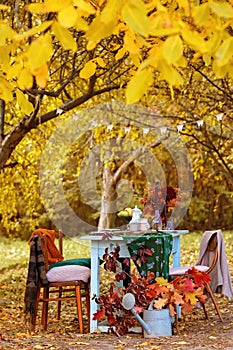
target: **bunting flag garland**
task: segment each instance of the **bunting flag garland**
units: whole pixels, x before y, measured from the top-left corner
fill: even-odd
[[[177,132],[182,132],[184,129],[186,124],[187,125],[192,125],[196,124],[198,128],[202,127],[204,125],[205,121],[203,119],[199,119],[195,121],[189,121],[191,122],[184,121],[181,123],[176,125]],[[168,126],[160,126],[162,127],[158,127],[158,128],[163,135],[167,133],[168,130],[171,131],[171,128]],[[218,113],[220,114],[216,115],[216,118],[218,122],[222,122],[224,114],[225,113]],[[143,131],[143,133],[146,134],[150,131],[150,128],[145,128],[144,126]],[[124,128],[125,130],[125,132],[129,133],[130,131],[130,126],[128,126]],[[197,117],[196,114],[195,116]],[[154,130],[154,127],[153,128]],[[174,132],[174,129],[173,130]]]

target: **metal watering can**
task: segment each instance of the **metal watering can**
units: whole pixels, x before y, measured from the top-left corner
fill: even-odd
[[[122,303],[123,307],[127,310],[130,310],[142,326],[146,332],[146,333],[150,335],[152,332],[151,326],[148,324],[146,324],[133,307],[134,307],[135,303],[135,298],[133,294],[131,293],[127,293],[123,296]]]
[[[172,336],[172,318],[169,313],[169,309],[153,310],[152,307],[153,300],[147,311],[146,309],[144,312],[144,317],[148,322],[148,323],[143,320],[139,315],[134,308],[135,302],[135,298],[132,293],[128,293],[123,296],[122,303],[123,307],[127,310],[130,310],[142,326],[144,330],[144,338],[152,338],[160,336]]]

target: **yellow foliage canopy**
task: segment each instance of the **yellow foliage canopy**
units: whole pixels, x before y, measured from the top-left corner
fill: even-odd
[[[126,92],[126,98],[129,103],[136,102],[145,94],[153,83],[158,71],[160,78],[165,80],[171,88],[183,84],[183,80],[180,71],[185,66],[187,53],[192,50],[195,54],[189,59],[194,60],[198,57],[203,58],[205,65],[210,67],[217,77],[232,76],[233,52],[233,40],[228,30],[233,25],[233,5],[227,1],[218,2],[210,0],[201,4],[184,0],[162,2],[158,0],[113,0],[107,1],[97,0],[93,2],[82,0],[47,0],[42,3],[35,3],[28,5],[25,9],[34,15],[36,25],[32,29],[15,32],[10,21],[0,19],[0,52],[5,54],[0,57],[1,75],[8,78],[0,80],[0,90],[6,89],[1,97],[6,100],[10,99],[14,89],[31,88],[34,77],[39,87],[45,88],[49,79],[48,66],[57,47],[57,39],[64,51],[78,52],[78,38],[82,37],[82,45],[86,45],[86,51],[96,50],[95,54],[101,51],[98,47],[99,43],[110,37],[117,37],[114,54],[115,60],[121,60],[126,56],[132,74]],[[86,61],[80,72],[80,77],[87,80],[96,73],[96,62],[90,57],[90,62]],[[9,11],[7,6],[1,5],[1,11]],[[103,68],[103,61],[97,65]],[[44,16],[53,12],[54,16]],[[5,80],[14,78],[14,82]]]

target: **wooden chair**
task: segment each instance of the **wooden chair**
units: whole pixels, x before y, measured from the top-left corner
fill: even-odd
[[[194,266],[197,270],[202,271],[206,273],[211,275],[211,274],[216,267],[217,264],[219,260],[218,257],[218,240],[217,231],[213,231],[213,233],[210,238],[208,242],[207,241],[206,249],[201,259],[198,263],[199,264]],[[214,305],[217,314],[221,322],[222,320],[223,322],[222,317],[219,308],[216,302],[216,299],[212,290],[210,283],[206,282],[205,281],[204,286],[210,297]],[[174,268],[170,268],[169,273],[169,277],[171,278],[175,278],[175,277],[187,274],[187,270],[193,266],[182,266],[180,267]],[[212,257],[211,261],[210,266],[208,266],[202,265],[202,260],[203,260],[206,253],[211,253]],[[206,304],[202,304],[206,319],[209,319],[205,305]],[[202,243],[206,240],[204,232],[202,239]]]
[[[88,332],[90,329],[90,285],[89,287],[90,282],[84,282],[77,278],[77,280],[63,281],[56,281],[50,282],[46,285],[42,284],[40,279],[38,280],[37,291],[36,305],[35,316],[35,320],[32,329],[36,327],[36,320],[38,309],[39,303],[42,302],[42,310],[41,323],[43,327],[43,330],[47,330],[48,318],[48,306],[49,302],[54,301],[58,301],[57,308],[57,319],[60,320],[61,306],[61,302],[64,301],[75,300],[77,307],[77,316],[79,324],[80,332],[82,335],[84,332],[83,320],[82,305],[82,298],[85,297],[88,319]],[[41,239],[43,255],[44,257],[45,271],[49,272],[48,254],[46,234]],[[58,234],[59,250],[62,256],[62,233],[61,230]]]

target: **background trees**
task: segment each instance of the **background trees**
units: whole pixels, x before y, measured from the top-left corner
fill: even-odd
[[[44,143],[54,128],[54,120],[61,120],[77,110],[116,99],[123,101],[136,102],[157,109],[159,115],[168,118],[174,126],[186,123],[180,132],[184,137],[192,158],[195,181],[195,197],[191,204],[189,222],[211,225],[229,225],[232,211],[232,116],[232,30],[233,10],[230,2],[207,1],[198,5],[179,1],[168,1],[162,4],[158,1],[91,1],[56,1],[50,0],[43,3],[3,1],[0,6],[1,31],[0,52],[0,89],[1,93],[0,110],[0,157],[2,197],[1,205],[2,229],[13,232],[31,229],[35,223],[44,223],[44,216],[37,183],[40,158]],[[166,154],[160,160],[166,164]],[[222,120],[216,119],[222,113]]]

